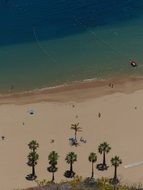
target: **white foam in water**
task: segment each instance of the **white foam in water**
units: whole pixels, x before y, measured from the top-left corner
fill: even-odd
[[[83,82],[88,82],[97,80],[97,78],[91,78],[87,79],[84,79]]]

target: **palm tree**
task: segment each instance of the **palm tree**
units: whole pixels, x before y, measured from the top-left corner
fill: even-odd
[[[55,166],[57,165],[57,161],[59,157],[58,153],[57,153],[54,151],[52,151],[49,155],[48,157],[49,163],[51,166],[47,168],[48,171],[52,173],[52,180],[50,181],[54,182],[55,178],[54,173],[59,169]]]
[[[97,160],[97,156],[96,153],[92,152],[91,152],[88,158],[89,162],[93,163],[92,164],[92,171],[91,178],[95,177],[94,176],[94,164]]]
[[[27,157],[28,159],[28,163],[27,161],[28,166],[32,167],[32,173],[25,178],[29,180],[31,180],[36,179],[37,175],[36,177],[35,171],[35,167],[37,164],[37,162],[39,158],[39,156],[36,151],[37,149],[38,147],[39,149],[39,143],[38,145],[37,141],[33,140],[28,144],[30,151],[31,149],[31,151]]]
[[[106,165],[106,154],[110,152],[111,148],[107,142],[104,142],[100,144],[98,148],[98,152],[101,154],[103,154],[103,160],[102,164],[98,164],[97,167],[99,170],[105,170],[109,167]]]
[[[32,167],[32,172],[31,176],[32,178],[36,178],[35,169],[35,165],[36,167],[39,156],[36,152],[30,152],[28,156],[28,163],[27,164]]]
[[[67,170],[64,175],[66,176],[64,177],[70,178],[74,177],[75,173],[73,170],[73,163],[77,161],[77,155],[73,152],[69,152],[71,153],[68,153],[65,159],[68,164],[70,164],[70,170]]]
[[[79,127],[79,123],[73,123],[75,124],[71,124],[71,129],[75,131],[75,139],[77,142],[77,132],[81,132],[82,130],[81,129],[83,128]]]
[[[118,157],[120,156],[116,156],[112,158],[111,161],[112,166],[114,166],[114,176],[112,180],[111,178],[111,182],[114,184],[120,183],[119,182],[119,181],[117,177],[117,166],[118,168],[121,163],[122,165],[122,160]]]

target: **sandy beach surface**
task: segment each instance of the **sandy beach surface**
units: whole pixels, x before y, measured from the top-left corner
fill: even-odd
[[[143,78],[131,78],[126,80],[103,81],[99,83],[92,82],[73,86],[65,88],[63,87],[49,91],[48,90],[42,91],[17,94],[1,95],[0,100],[0,137],[5,135],[5,140],[0,139],[0,189],[5,190],[9,190],[18,189],[35,186],[36,182],[30,182],[25,179],[25,176],[31,172],[31,168],[26,165],[28,152],[29,152],[27,144],[34,139],[38,141],[41,147],[38,149],[39,157],[39,161],[36,167],[36,172],[39,180],[45,179],[47,180],[51,180],[51,174],[47,172],[48,160],[48,154],[54,149],[60,156],[58,164],[58,171],[55,176],[57,182],[65,179],[63,174],[69,167],[64,160],[67,153],[71,151],[77,152],[78,160],[74,165],[74,171],[80,176],[87,177],[91,175],[91,165],[88,161],[88,156],[90,152],[96,152],[98,156],[98,163],[102,162],[102,157],[98,152],[98,145],[106,140],[110,144],[112,148],[111,152],[107,156],[107,162],[110,166],[110,161],[111,157],[117,155],[121,157],[123,161],[122,167],[119,167],[118,173],[123,183],[140,183],[143,179],[143,165],[130,168],[125,168],[124,166],[134,163],[143,161],[143,151],[142,147],[143,139]],[[87,144],[81,143],[79,147],[70,147],[68,139],[75,134],[70,128],[71,124],[79,121],[82,132],[78,134],[78,139],[82,137],[87,140]],[[113,167],[109,167],[108,171],[100,172],[95,169],[95,177],[112,177],[113,173]],[[110,81],[114,83],[113,89],[109,85]],[[33,115],[29,114],[29,110],[35,110]],[[51,139],[56,140],[52,144],[50,143]],[[101,118],[97,117],[99,112],[101,113]]]

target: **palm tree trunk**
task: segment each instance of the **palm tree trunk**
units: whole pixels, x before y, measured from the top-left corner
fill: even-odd
[[[53,183],[55,179],[54,175],[54,171],[52,174],[52,181]]]
[[[95,177],[94,176],[94,163],[92,161],[92,173],[91,178]]]
[[[75,139],[77,142],[77,132],[75,130]]]
[[[70,171],[72,174],[73,170],[73,165],[71,161],[70,163]]]
[[[103,164],[105,167],[106,163],[105,151],[103,153]]]
[[[32,176],[35,176],[35,167],[36,166],[32,165]]]
[[[115,166],[114,175],[114,180],[118,179],[117,178],[117,166]]]

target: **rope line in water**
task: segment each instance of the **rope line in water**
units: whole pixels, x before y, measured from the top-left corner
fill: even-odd
[[[96,32],[90,29],[89,31],[96,39],[97,40],[103,44],[109,47],[112,51],[113,52],[121,55],[123,54],[112,45],[108,42],[103,39],[104,38],[97,37],[97,36]],[[75,18],[76,23],[80,25],[81,26],[86,27],[87,29],[89,28],[76,17]],[[124,53],[124,55],[129,56],[129,55]]]
[[[98,36],[97,36],[96,32],[90,29],[89,31],[91,35],[93,35],[96,40],[108,47],[113,52],[111,53],[115,53],[121,56],[123,56],[123,55],[129,59],[130,61],[129,54],[125,53],[125,52],[123,53],[118,50],[111,44]],[[33,27],[33,35],[36,42],[38,46],[44,54],[48,56],[51,60],[53,62],[57,63],[57,60],[52,56],[51,55],[47,50],[47,49],[42,46],[38,38],[38,37],[35,27]],[[77,17],[74,17],[74,19],[76,23],[77,24],[84,27],[88,28],[85,24],[80,21]],[[138,68],[139,68],[143,67],[143,65],[139,65]]]
[[[97,36],[95,32],[91,30],[90,29],[90,33],[96,37],[97,39],[97,40],[108,46],[112,51],[118,54],[123,54],[121,52],[117,50],[109,43],[102,38],[100,38],[100,41],[99,38],[97,38]]]
[[[118,48],[116,48],[108,42],[106,41],[102,38],[98,37],[95,31],[90,29],[89,31],[96,39],[98,41],[105,45],[112,50],[112,52],[117,54],[121,56],[125,55],[124,56],[129,60],[131,60],[131,59],[128,53],[123,52],[125,53],[123,53],[118,50],[116,49]],[[74,17],[76,23],[80,25],[81,26],[82,26],[87,29],[89,28],[85,25],[87,24],[82,23],[77,17]],[[143,64],[139,65],[138,64],[138,68],[139,68],[143,67]],[[136,56],[131,56],[134,57]]]
[[[138,65],[137,68],[139,68],[143,67],[143,63],[142,65]]]
[[[56,63],[57,63],[56,59],[52,57],[52,56],[41,44],[38,38],[38,35],[37,35],[35,27],[33,27],[33,35],[36,42],[41,51],[51,59],[51,61],[55,62]]]

